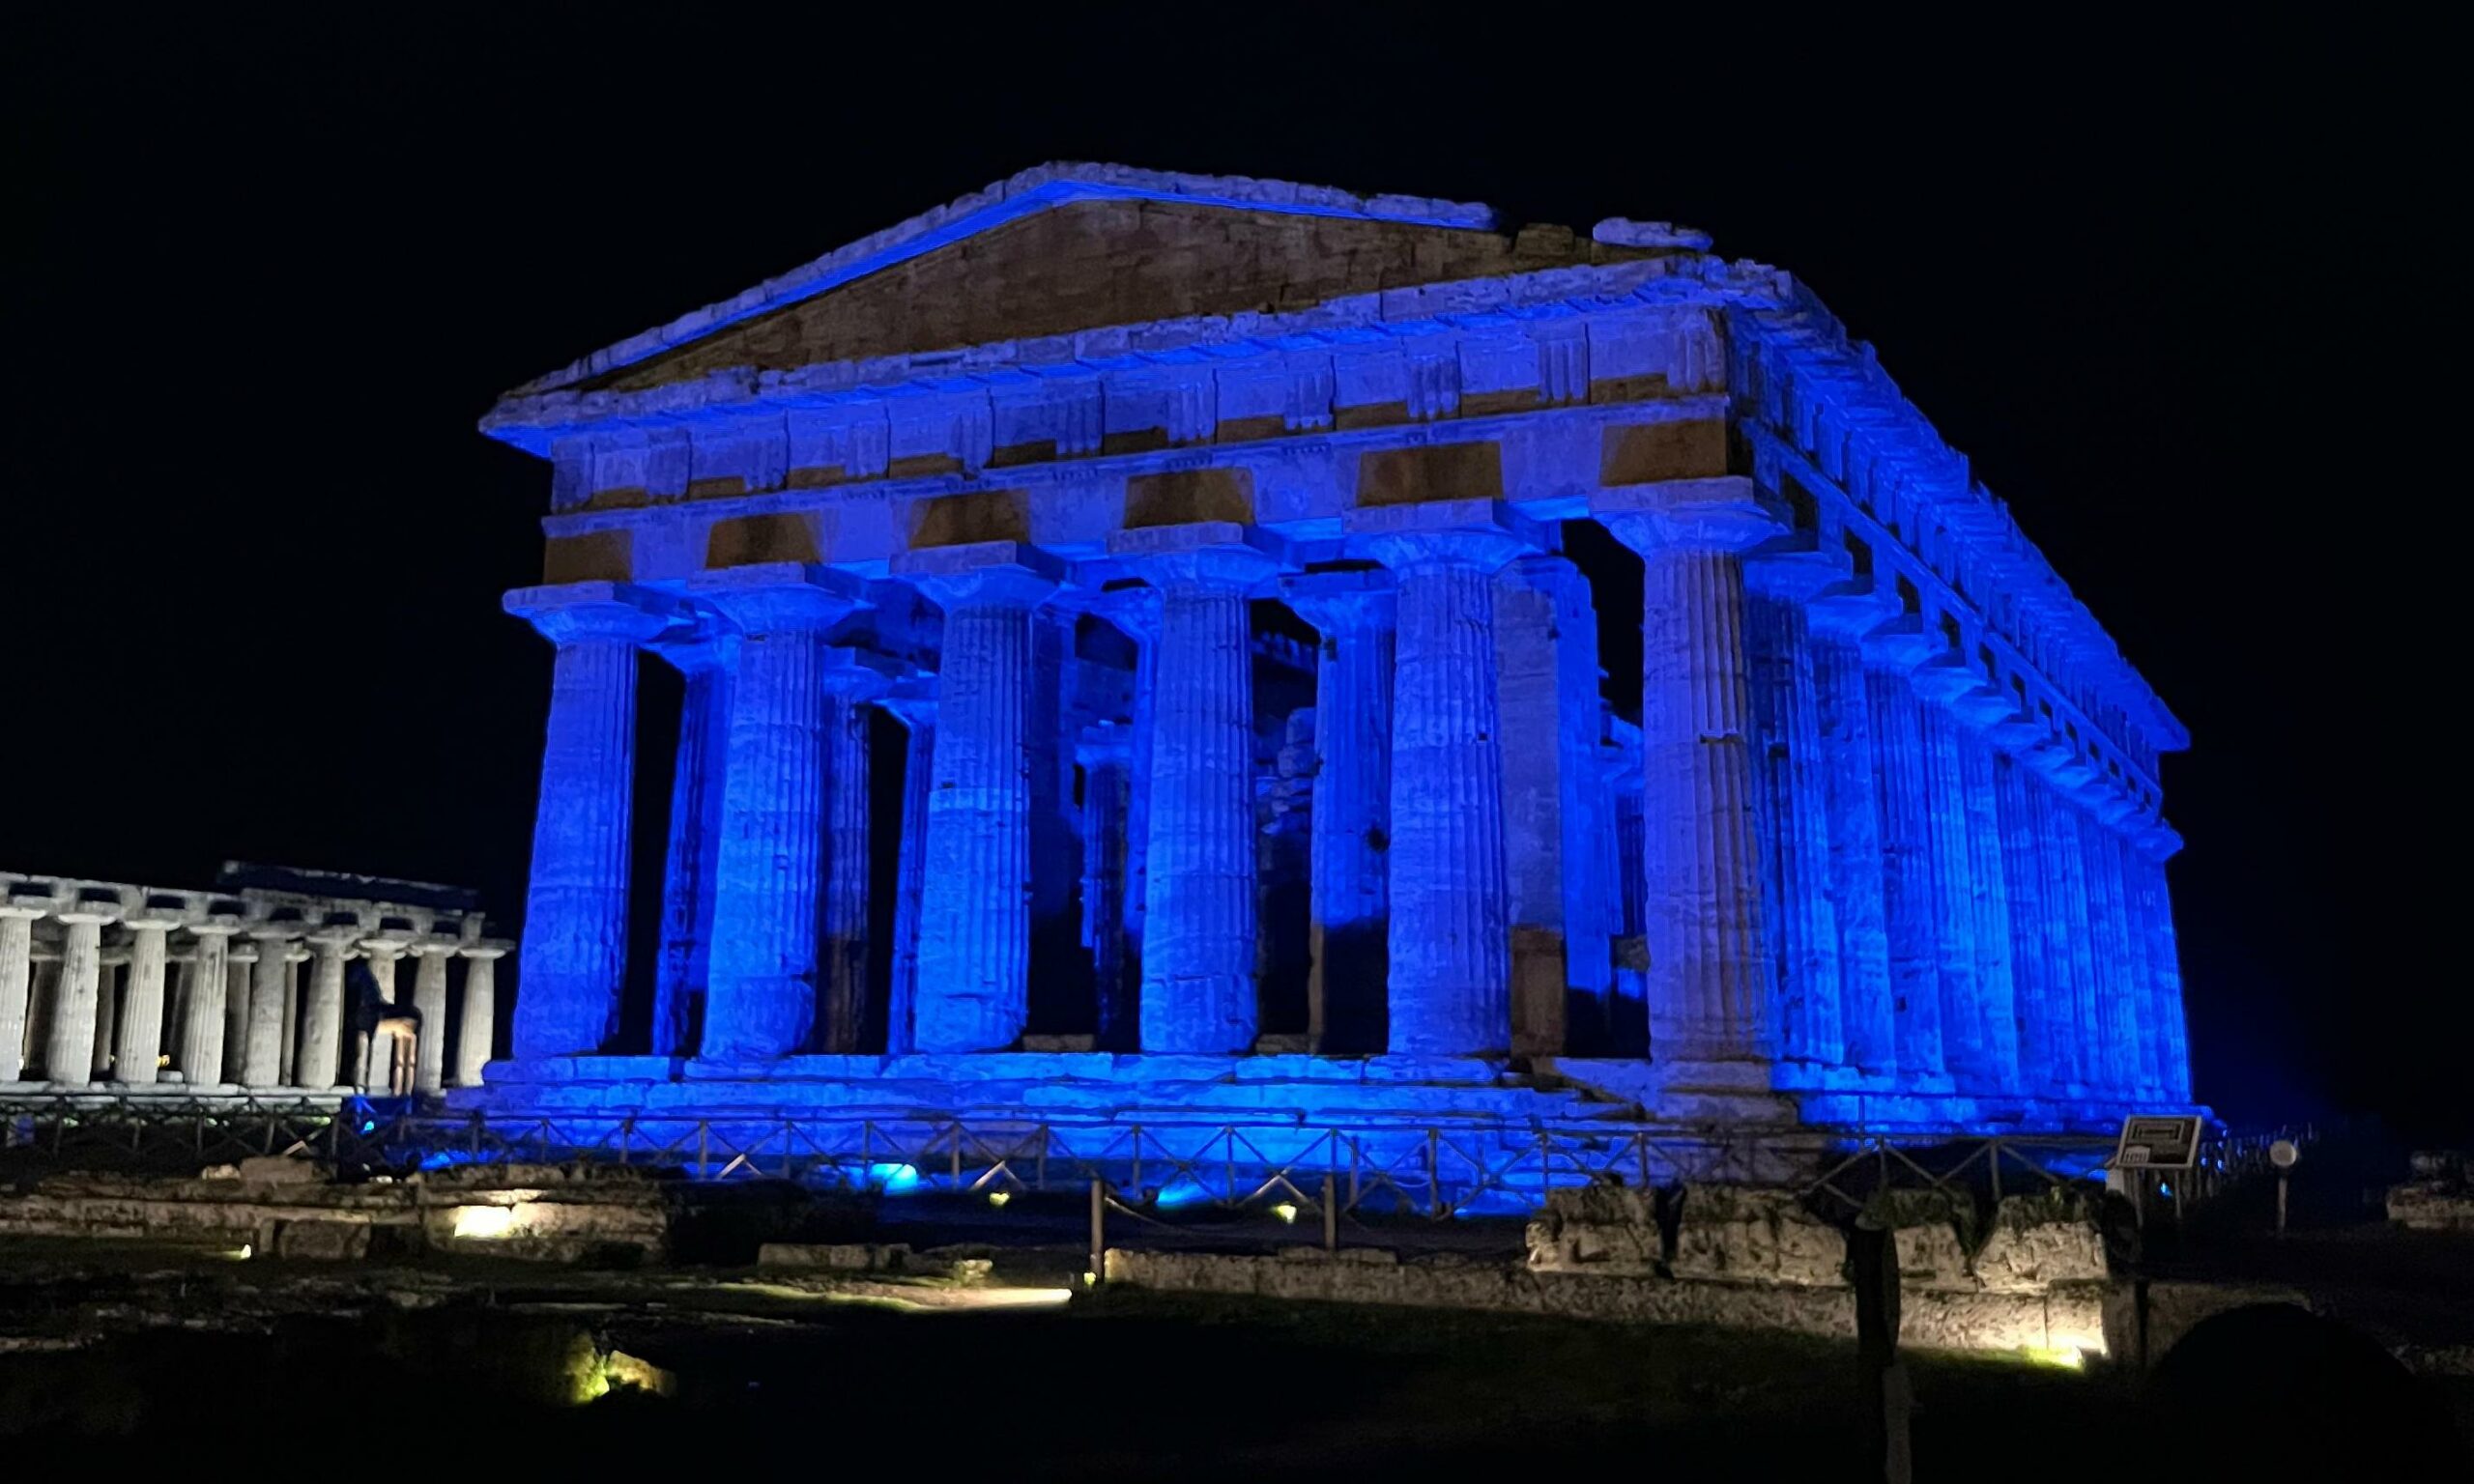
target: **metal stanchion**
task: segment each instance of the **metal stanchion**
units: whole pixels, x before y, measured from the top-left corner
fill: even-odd
[[[1089,1184],[1089,1266],[1087,1271],[1089,1285],[1096,1289],[1106,1282],[1105,1265],[1106,1249],[1105,1228],[1106,1189],[1103,1180],[1094,1177]]]
[[[1337,1183],[1332,1173],[1326,1172],[1322,1178],[1321,1206],[1324,1250],[1337,1253],[1338,1241],[1338,1214],[1337,1200]]]

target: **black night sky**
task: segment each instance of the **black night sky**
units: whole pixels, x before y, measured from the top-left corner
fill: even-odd
[[[0,214],[0,319],[9,386],[0,577],[10,634],[0,698],[0,867],[194,885],[229,856],[474,884],[512,928],[526,864],[550,651],[497,602],[535,574],[548,470],[473,431],[498,390],[1031,163],[1078,157],[1493,202],[1513,219],[1675,218],[1811,282],[2000,496],[2193,730],[2194,751],[2167,763],[2168,813],[2191,842],[2173,867],[2201,1096],[2239,1123],[2355,1110],[2423,1136],[2465,1129],[2474,995],[2458,946],[2456,614],[2438,614],[2455,485],[2438,357],[2456,269],[2415,213],[2444,177],[2435,133],[2400,116],[2414,91],[2366,42],[2328,31],[1987,37],[1976,56],[1866,55],[1888,39],[1805,37],[1783,14],[1669,23],[1631,36],[1549,11],[1528,45],[1518,12],[1453,33],[1437,14],[1235,9],[1083,11],[1001,33],[941,7],[797,27],[763,14],[653,23],[608,8],[447,6],[380,19],[356,6],[246,22],[28,7],[0,24],[7,194]]]

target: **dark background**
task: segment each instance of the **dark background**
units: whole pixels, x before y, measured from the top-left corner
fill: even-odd
[[[535,574],[548,470],[473,431],[498,390],[1036,161],[1079,157],[1493,202],[1511,219],[1675,218],[1813,283],[2001,497],[2195,733],[2165,772],[2168,813],[2191,842],[2173,869],[2201,1095],[2238,1121],[2365,1110],[2423,1138],[2466,1133],[2473,986],[2458,950],[2459,624],[2436,612],[2463,579],[2450,550],[2464,482],[2451,360],[2458,254],[2424,218],[2462,184],[2409,62],[2438,42],[2258,23],[2234,30],[1815,35],[1771,12],[1623,32],[1565,7],[1498,14],[1482,31],[1420,12],[1078,10],[996,29],[967,12],[889,7],[799,26],[763,12],[668,21],[606,8],[441,6],[392,19],[343,7],[235,21],[26,8],[0,23],[7,193],[0,206],[8,437],[0,495],[0,866],[198,885],[228,856],[473,884],[511,928],[525,870],[550,651],[496,601]]]

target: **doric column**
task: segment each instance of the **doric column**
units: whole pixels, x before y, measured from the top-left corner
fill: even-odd
[[[587,1054],[599,1050],[616,1032],[624,975],[633,779],[637,647],[667,625],[656,599],[623,584],[590,583],[515,590],[504,597],[506,611],[526,618],[558,646],[523,934],[522,995],[515,1021],[515,1052],[525,1058]]]
[[[342,1065],[346,970],[362,933],[358,926],[334,926],[316,931],[306,937],[313,956],[313,969],[299,1039],[293,1084],[309,1090],[344,1089]]]
[[[118,903],[78,901],[67,905],[55,914],[64,927],[63,962],[45,1059],[46,1079],[58,1084],[82,1085],[94,1080],[101,968],[101,935],[102,925],[119,919],[122,910]]]
[[[1518,1054],[1552,1055],[1567,1051],[1567,1013],[1572,1004],[1602,1006],[1612,988],[1610,889],[1592,846],[1601,799],[1591,784],[1599,730],[1600,697],[1596,620],[1587,581],[1573,564],[1560,556],[1532,555],[1512,561],[1497,578],[1494,604],[1508,871],[1513,937],[1513,1045]],[[1600,1036],[1601,1026],[1580,1026],[1584,1041]]]
[[[54,899],[31,895],[0,899],[0,1083],[17,1082],[23,1076],[32,976],[32,922],[59,905]]]
[[[149,909],[129,914],[122,920],[130,933],[128,987],[114,1043],[113,1081],[128,1085],[151,1085],[157,1082],[163,1033],[167,933],[181,923],[178,912]]]
[[[1906,677],[1916,660],[1917,636],[1895,629],[1868,636],[1865,644],[1868,720],[1876,761],[1885,940],[1893,993],[1894,1043],[1902,1083],[1930,1090],[1945,1073],[1937,919],[1940,913],[1921,701]]]
[[[901,824],[897,853],[893,954],[886,1034],[887,1053],[897,1054],[914,1050],[913,1028],[918,978],[920,909],[925,881],[927,820],[932,790],[935,702],[929,699],[906,696],[888,704],[907,729]]]
[[[225,952],[226,977],[220,1069],[225,1081],[246,1085],[245,1070],[252,1006],[251,986],[259,953],[253,941],[230,941]]]
[[[1781,1056],[1821,1068],[1846,1061],[1837,926],[1831,891],[1827,774],[1806,605],[1817,589],[1835,576],[1834,568],[1815,555],[1798,553],[1746,562],[1746,638],[1752,713],[1757,727],[1752,754],[1765,897],[1775,906],[1764,916],[1776,978],[1779,1046]]]
[[[2002,859],[2013,988],[2017,1013],[2021,1089],[2035,1096],[2063,1097],[2068,1095],[2067,1042],[2072,1027],[2054,984],[2047,939],[2048,907],[2044,873],[2038,855],[2037,822],[2029,769],[2006,753],[1994,760],[1994,797],[1997,828]]]
[[[249,1089],[273,1088],[283,1083],[287,1062],[284,1052],[286,1023],[291,1010],[287,960],[299,938],[299,926],[263,925],[248,930],[258,949],[248,999],[249,1017],[245,1055],[242,1066],[242,1082]]]
[[[1142,976],[1142,942],[1146,919],[1150,786],[1157,706],[1156,670],[1162,598],[1158,588],[1134,583],[1105,591],[1090,598],[1090,611],[1110,622],[1132,644],[1135,656],[1131,702],[1124,836],[1123,888],[1117,899],[1121,914],[1120,942],[1123,958],[1118,1004],[1102,1006],[1107,1024],[1101,1048],[1127,1051],[1139,1048],[1139,987]]]
[[[2089,922],[2098,947],[2099,1024],[2114,1089],[2126,1098],[2138,1095],[2146,1085],[2140,1009],[2143,964],[2133,962],[2141,948],[2132,933],[2122,874],[2121,842],[2114,831],[2091,814],[2083,814],[2080,821],[2089,902]]]
[[[217,914],[189,928],[194,941],[194,960],[190,992],[184,1006],[177,1063],[186,1082],[193,1086],[215,1087],[225,1080],[224,1056],[227,1025],[228,956],[232,936],[241,927],[239,918]]]
[[[1105,1051],[1138,1049],[1139,977],[1131,977],[1126,908],[1128,810],[1132,795],[1130,727],[1106,721],[1086,728],[1078,749],[1083,768],[1084,938],[1092,953],[1095,986],[1095,1044]]]
[[[346,1075],[363,1091],[383,1096],[391,1093],[393,1080],[393,1049],[391,1039],[363,1028],[348,993],[345,1000],[345,1022],[351,1031]],[[358,944],[360,956],[366,960],[373,985],[376,1005],[389,1007],[399,1004],[399,965],[414,941],[409,935],[389,932],[366,936]]]
[[[887,690],[891,680],[849,650],[831,653],[823,681],[827,692],[824,860],[820,928],[820,994],[815,1048],[831,1054],[855,1054],[870,1042],[868,993],[874,946],[870,939],[872,803],[868,703]]]
[[[1035,550],[1008,542],[912,552],[895,562],[896,575],[912,580],[944,613],[939,705],[932,761],[912,1032],[914,1048],[932,1053],[995,1050],[1013,1046],[1022,1036],[1027,1016],[1031,916],[1029,870],[1034,756],[1029,689],[1043,681],[1034,665],[1033,613],[1056,587],[1055,563]]]
[[[1505,1054],[1510,1045],[1510,898],[1506,867],[1493,594],[1493,574],[1536,545],[1512,517],[1481,500],[1355,510],[1350,518],[1362,551],[1390,569],[1398,589],[1392,742],[1388,1047],[1394,1053],[1454,1056]]]
[[[1773,978],[1764,948],[1762,880],[1755,814],[1741,554],[1784,529],[1775,513],[1757,499],[1749,480],[1723,477],[1602,491],[1592,510],[1613,534],[1643,555],[1645,582],[1643,730],[1649,987],[1654,1059],[1669,1064],[1758,1063],[1774,1056]]]
[[[719,609],[741,633],[729,728],[706,1013],[700,1055],[714,1061],[769,1060],[808,1049],[817,1031],[820,913],[825,819],[828,631],[861,606],[857,580],[819,567],[771,563],[704,574],[691,581],[690,593]]]
[[[495,964],[506,952],[506,944],[486,941],[463,945],[460,951],[465,962],[453,1085],[460,1087],[481,1086],[484,1070],[493,1053],[496,1015]]]
[[[1110,552],[1162,592],[1150,789],[1146,939],[1140,986],[1140,1043],[1147,1052],[1235,1053],[1251,1050],[1257,1028],[1255,974],[1258,931],[1249,602],[1278,572],[1274,558],[1244,543],[1244,528],[1221,523],[1125,530],[1110,539]]]
[[[2136,840],[2137,849],[2128,857],[2140,901],[2143,944],[2149,969],[2149,1014],[2144,1022],[2157,1042],[2162,1096],[2171,1100],[2187,1102],[2192,1096],[2186,1013],[2165,862],[2180,847],[2180,836],[2162,823],[2151,823]]]
[[[1378,1052],[1386,1043],[1391,792],[1396,606],[1391,579],[1380,571],[1343,570],[1309,574],[1287,580],[1285,601],[1319,633],[1315,717],[1316,766],[1309,810],[1309,1044],[1321,1053]]]
[[[655,1055],[693,1055],[708,977],[715,896],[714,871],[719,845],[731,709],[732,673],[736,662],[736,636],[716,632],[690,643],[664,644],[655,651],[681,672],[685,684],[675,759],[662,904],[661,954],[655,986],[651,1048]]]
[[[1925,835],[1932,856],[1933,901],[1944,1063],[1961,1091],[1981,1094],[1999,1090],[1984,1031],[1980,968],[1975,950],[1974,894],[1963,756],[1966,739],[1957,723],[1935,697],[1926,697],[1918,716],[1924,746]],[[1922,685],[1929,667],[1911,682]]]
[[[2065,971],[2069,989],[2069,1018],[2073,1067],[2082,1091],[2109,1095],[2115,1094],[2098,1008],[2101,998],[2098,954],[2090,924],[2091,904],[2077,810],[2056,787],[2039,788],[2042,805],[2040,823],[2049,906],[2048,968]]]
[[[1818,596],[1807,611],[1807,645],[1811,661],[1827,841],[1827,880],[1839,943],[1840,1014],[1845,1061],[1866,1072],[1890,1073],[1898,1068],[1896,1030],[1898,1018],[1885,903],[1881,795],[1883,780],[1871,720],[1860,637],[1884,621],[1883,605],[1868,590]]]
[[[448,991],[448,962],[464,946],[451,936],[432,935],[417,941],[411,950],[417,956],[413,1007],[417,1016],[415,1066],[414,1092],[424,1097],[443,1092]]]

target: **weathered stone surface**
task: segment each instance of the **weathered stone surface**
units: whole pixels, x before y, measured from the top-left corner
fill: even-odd
[[[2183,1336],[2208,1317],[2232,1309],[2261,1304],[2290,1304],[2307,1309],[2313,1305],[2301,1290],[2275,1285],[2254,1285],[2179,1280],[2153,1280],[2138,1284],[2118,1283],[2106,1291],[2102,1315],[2106,1354],[2132,1365],[2150,1366],[2163,1358]]]
[[[1969,1260],[1974,1226],[1973,1209],[1963,1198],[1936,1190],[1879,1190],[1867,1203],[1861,1220],[1890,1231],[1903,1288],[1966,1292],[1978,1288]]]
[[[2057,1190],[2045,1194],[2006,1197],[1997,1210],[1983,1246],[1975,1255],[1971,1269],[1978,1282],[1988,1290],[1999,1292],[2039,1291],[2055,1283],[2103,1283],[2109,1276],[2102,1236],[2092,1205],[2071,1191]]]
[[[280,1156],[244,1157],[233,1166],[234,1178],[251,1185],[293,1185],[321,1184],[331,1178],[331,1169],[315,1160]]]
[[[2474,1232],[2474,1190],[2436,1184],[2404,1184],[2390,1188],[2385,1205],[2389,1219],[2413,1230]]]
[[[1844,1233],[1807,1211],[1793,1191],[1695,1184],[1683,1187],[1672,1272],[1678,1277],[1836,1287],[1846,1281],[1847,1244]]]
[[[269,1255],[284,1260],[320,1261],[360,1261],[368,1256],[372,1242],[373,1226],[365,1221],[292,1219],[271,1222],[264,1247]]]

